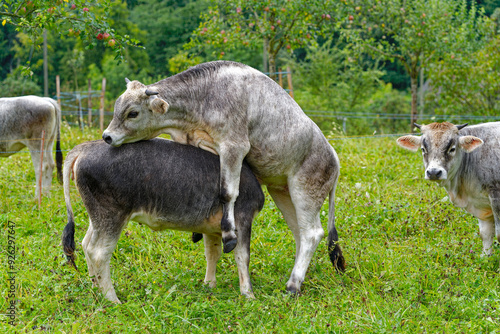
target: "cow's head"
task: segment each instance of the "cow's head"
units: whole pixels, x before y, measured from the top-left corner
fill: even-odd
[[[432,123],[428,125],[422,125],[414,124],[422,131],[422,136],[407,135],[397,139],[397,143],[402,147],[412,151],[416,151],[420,148],[422,152],[425,169],[425,179],[436,181],[447,180],[449,172],[457,168],[460,162],[463,152],[469,153],[482,145],[483,141],[476,137],[467,135],[462,137],[459,132],[468,124],[458,125],[454,125],[447,122],[441,123]]]
[[[167,111],[169,107],[168,103],[158,96],[158,91],[148,88],[143,84],[138,81],[131,81],[126,78],[127,89],[116,101],[114,109],[114,113],[112,121],[104,132],[102,137],[105,142],[113,146],[119,146],[125,143],[134,142],[153,138],[160,134],[162,128],[159,121],[162,115]]]

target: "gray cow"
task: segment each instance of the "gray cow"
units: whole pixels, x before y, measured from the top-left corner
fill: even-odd
[[[219,196],[219,181],[220,167],[218,157],[200,149],[163,139],[153,139],[116,148],[99,141],[85,143],[77,146],[68,154],[64,167],[64,192],[69,222],[63,231],[62,244],[69,261],[74,265],[74,238],[75,226],[70,197],[70,178],[72,174],[90,219],[89,227],[82,244],[87,263],[89,275],[94,276],[93,280],[109,301],[120,303],[110,278],[110,259],[122,231],[130,220],[148,225],[153,230],[169,229],[203,233],[207,264],[205,282],[215,288],[216,281],[215,274],[216,264],[221,255],[221,231],[222,203]],[[260,185],[248,166],[244,164],[241,172],[240,195],[235,204],[235,214],[237,218],[239,243],[235,249],[235,258],[238,268],[241,294],[253,297],[249,271],[251,222],[264,205],[264,196]]]
[[[236,243],[234,231],[234,204],[238,195],[238,187],[242,162],[245,158],[261,183],[266,185],[268,190],[293,233],[296,244],[295,264],[286,288],[292,293],[299,292],[312,256],[324,234],[319,214],[325,199],[329,194],[328,234],[330,258],[335,268],[344,270],[344,262],[335,226],[334,195],[339,173],[339,161],[336,153],[315,123],[307,117],[298,105],[278,84],[262,73],[248,66],[236,62],[216,61],[195,66],[181,73],[148,86],[136,81],[128,82],[127,89],[116,101],[113,120],[103,134],[103,140],[114,146],[154,137],[162,133],[169,133],[175,141],[200,147],[219,155],[221,166],[221,198],[226,203],[222,223],[224,251],[229,252]]]
[[[35,96],[21,96],[23,97],[0,98],[0,157],[7,157],[19,151],[25,147],[29,149],[34,167],[36,178],[36,196],[38,198],[40,177],[42,182],[42,192],[47,195],[50,190],[54,161],[52,154],[53,143],[56,141],[56,152],[57,174],[59,182],[62,183],[62,162],[63,158],[60,146],[60,109],[56,101],[50,98],[39,97]],[[42,176],[40,174],[41,146],[42,131],[45,131],[45,138],[43,152]]]
[[[500,161],[500,122],[488,123],[466,127],[467,124],[459,125],[443,122],[420,126],[416,124],[421,130],[422,136],[409,135],[398,138],[397,143],[404,148],[414,151],[421,149],[425,168],[425,178],[437,182],[446,189],[452,203],[461,208],[465,209],[479,220],[479,228],[481,237],[483,241],[483,255],[491,255],[495,236],[500,243],[500,171],[498,166]]]

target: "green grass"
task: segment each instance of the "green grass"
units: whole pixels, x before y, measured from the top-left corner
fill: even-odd
[[[15,222],[18,273],[16,278],[17,310],[15,332],[42,331],[72,333],[170,332],[317,333],[383,333],[387,332],[432,333],[500,333],[500,250],[497,246],[492,257],[480,258],[482,246],[475,218],[445,200],[445,190],[424,180],[421,156],[396,147],[394,138],[335,140],[333,144],[341,160],[341,175],[337,192],[337,224],[347,265],[345,275],[336,274],[328,258],[325,239],[321,242],[312,261],[299,297],[291,297],[283,291],[293,266],[295,248],[293,237],[269,196],[253,227],[250,269],[256,300],[248,300],[239,295],[237,268],[232,254],[225,254],[218,265],[217,288],[211,290],[203,285],[205,263],[202,243],[193,244],[188,233],[170,231],[156,232],[132,222],[126,227],[127,235],[122,235],[112,259],[112,276],[118,296],[125,304],[116,306],[108,302],[92,287],[80,244],[88,224],[86,212],[72,184],[72,200],[76,218],[77,262],[80,273],[67,266],[60,245],[60,235],[66,223],[66,213],[61,185],[54,180],[50,198],[44,198],[40,211],[34,199],[34,172],[27,150],[0,160],[0,289],[0,313],[8,308],[7,220]],[[62,149],[69,149],[78,143],[100,137],[98,130],[85,132],[64,126]],[[13,332],[5,317],[0,316],[0,332]],[[326,231],[326,203],[321,216]]]

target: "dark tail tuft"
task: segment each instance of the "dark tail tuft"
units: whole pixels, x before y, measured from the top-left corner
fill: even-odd
[[[62,236],[62,242],[63,250],[68,260],[68,263],[72,265],[76,270],[78,270],[75,263],[75,259],[74,252],[76,247],[75,246],[74,236],[75,232],[75,224],[72,216],[68,218],[68,222],[64,229]]]
[[[333,266],[337,271],[341,273],[345,272],[346,267],[345,260],[343,256],[342,251],[340,247],[336,241],[330,240],[329,243],[329,256]]]

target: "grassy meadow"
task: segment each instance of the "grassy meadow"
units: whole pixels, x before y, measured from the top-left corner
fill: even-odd
[[[253,225],[250,269],[256,300],[248,300],[239,294],[237,267],[232,254],[224,254],[218,265],[217,286],[213,291],[203,284],[205,269],[203,243],[192,244],[189,233],[171,231],[155,232],[134,222],[129,223],[118,244],[111,262],[112,278],[122,305],[111,304],[92,287],[81,246],[88,224],[86,212],[72,184],[72,201],[76,219],[77,261],[79,272],[67,265],[60,244],[61,233],[66,223],[66,212],[62,188],[54,177],[51,197],[44,197],[40,210],[34,198],[35,177],[28,150],[0,160],[0,313],[5,313],[10,304],[7,246],[8,220],[15,223],[16,261],[16,318],[14,327],[8,324],[9,318],[0,315],[0,332],[109,333],[139,332],[144,333],[224,333],[228,332],[263,333],[500,333],[500,248],[496,245],[493,257],[481,258],[482,245],[475,218],[461,209],[455,208],[447,199],[444,189],[424,180],[421,156],[396,147],[395,138],[368,138],[331,141],[341,160],[341,175],[337,189],[336,207],[337,226],[348,269],[343,275],[335,272],[328,258],[326,239],[321,242],[313,258],[299,297],[290,297],[284,290],[294,262],[295,245],[292,234],[268,194],[265,206]],[[64,125],[62,131],[62,148],[67,151],[78,143],[100,137],[99,130],[81,130]],[[321,216],[326,231],[326,203]]]

